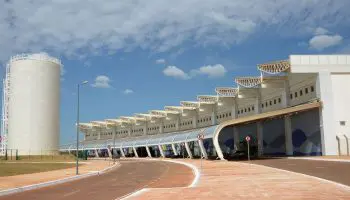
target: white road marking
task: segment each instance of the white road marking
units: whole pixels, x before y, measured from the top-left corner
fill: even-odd
[[[80,192],[80,190],[75,190],[77,191],[73,191],[69,193],[64,194],[63,196],[65,197],[70,196],[76,193]]]

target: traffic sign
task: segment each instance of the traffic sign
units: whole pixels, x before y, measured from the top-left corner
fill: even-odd
[[[245,138],[248,143],[251,139],[250,136],[246,136]]]
[[[197,135],[198,140],[203,140],[204,139],[204,135],[200,133],[200,134]]]

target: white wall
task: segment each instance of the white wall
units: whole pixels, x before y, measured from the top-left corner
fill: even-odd
[[[350,91],[348,88],[350,85],[350,74],[333,74],[331,75],[332,83],[333,97],[334,107],[333,106],[334,112],[334,119],[336,135],[337,134],[341,135],[346,134],[350,134]],[[340,122],[344,120],[345,124],[346,125],[341,125]]]

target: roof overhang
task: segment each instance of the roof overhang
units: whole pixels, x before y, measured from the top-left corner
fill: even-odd
[[[196,109],[200,107],[200,102],[192,101],[182,101],[180,102],[181,106],[188,108]]]
[[[200,104],[216,104],[218,101],[218,96],[216,95],[199,95],[197,96],[197,100],[198,100]]]
[[[263,64],[259,64],[257,67],[259,71],[269,74],[278,74],[284,72],[289,72],[290,70],[291,65],[289,60],[282,60],[280,61],[276,61]]]
[[[167,112],[163,110],[152,110],[148,112],[152,115],[152,119],[153,117],[156,118],[163,118],[167,117]]]
[[[90,129],[94,126],[90,123],[79,123],[79,128],[82,129]]]
[[[215,89],[215,90],[218,96],[221,97],[236,97],[238,93],[239,88],[229,87],[218,87],[216,88]]]
[[[132,124],[136,123],[136,121],[134,117],[133,117],[122,116],[118,118],[121,120],[121,121],[123,125],[126,124]]]
[[[94,127],[98,127],[102,128],[103,127],[107,127],[107,123],[104,121],[91,121],[92,126]]]

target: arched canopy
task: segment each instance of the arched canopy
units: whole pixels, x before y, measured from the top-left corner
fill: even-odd
[[[93,141],[84,143],[84,149],[104,149],[109,146],[114,147],[114,141],[115,143],[115,148],[119,148],[138,147],[152,146],[168,144],[172,144],[185,142],[196,141],[198,134],[202,133],[205,139],[213,138],[215,129],[216,129],[217,125],[216,126],[212,126],[204,128],[197,129],[189,131],[185,131],[168,134],[157,135],[151,136],[146,136],[124,139],[113,141],[114,140],[100,141]]]

